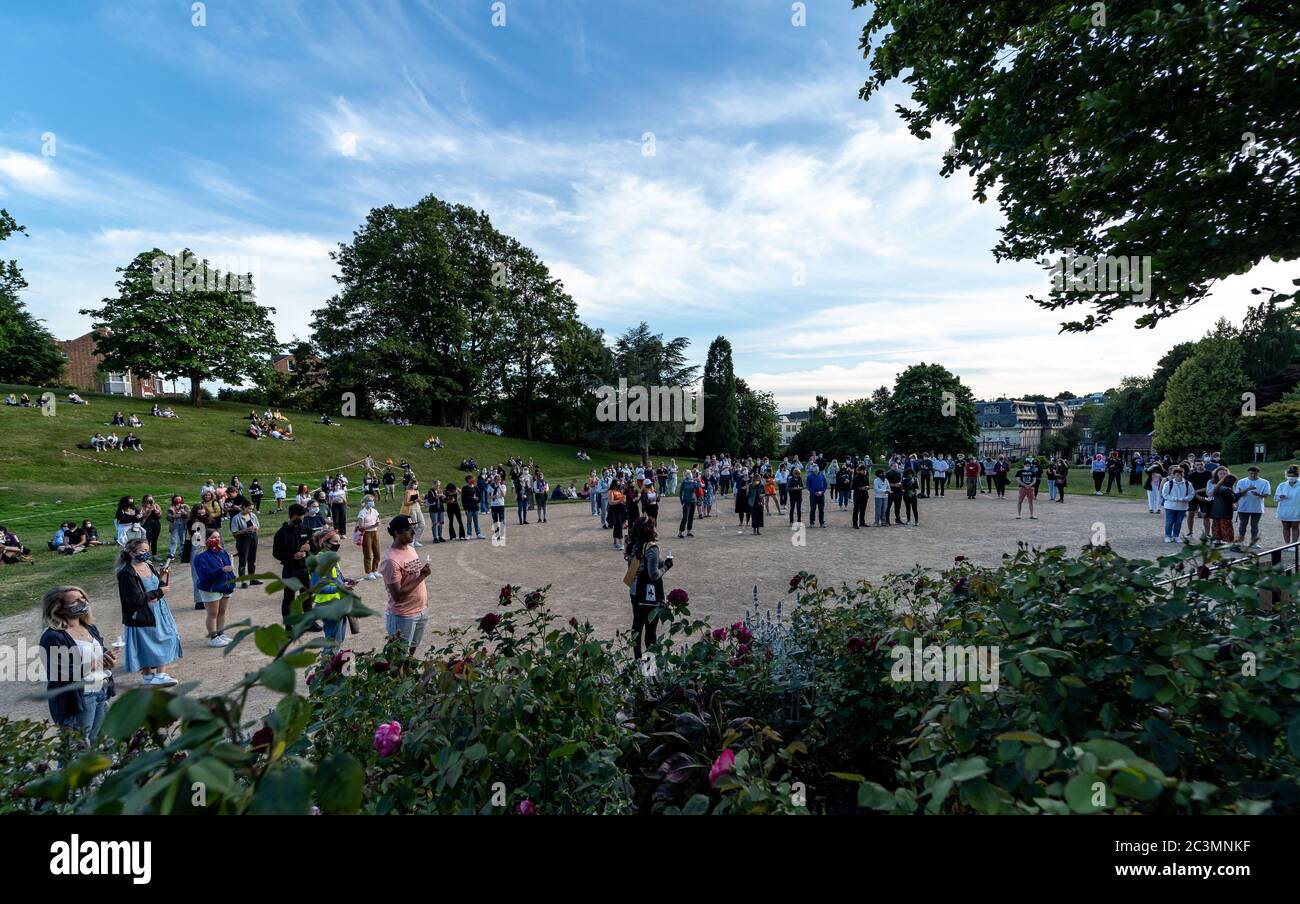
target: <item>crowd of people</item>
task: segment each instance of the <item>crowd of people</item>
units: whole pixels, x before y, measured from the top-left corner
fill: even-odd
[[[291,441],[295,439],[292,425],[278,410],[274,411],[267,409],[260,416],[254,409],[244,418],[250,422],[245,431],[245,435],[256,440],[268,437],[276,440]]]

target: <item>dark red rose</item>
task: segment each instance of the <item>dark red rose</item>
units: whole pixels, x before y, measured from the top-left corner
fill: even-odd
[[[506,585],[501,588],[499,596],[499,605],[509,605],[512,598],[512,588],[510,585]]]
[[[847,648],[850,653],[857,654],[867,647],[867,643],[863,638],[854,636],[847,641]]]
[[[543,594],[539,591],[532,591],[525,596],[525,607],[530,610],[536,608],[542,604],[543,600]]]
[[[764,649],[764,655],[765,659],[769,661],[773,659],[773,652],[769,649]]]
[[[740,643],[738,646],[738,654],[742,657],[747,656],[750,652],[750,646],[745,643]]]
[[[1196,574],[1199,579],[1204,580],[1208,579],[1211,574],[1211,570],[1208,565],[1202,564],[1196,570]]]
[[[267,725],[255,732],[250,742],[250,750],[255,751],[265,751],[269,749],[274,739],[274,730],[268,726]]]
[[[390,662],[383,660],[375,660],[372,665],[372,670],[377,673],[382,673],[387,672],[390,668]]]
[[[952,586],[953,592],[958,593],[962,592],[966,589],[967,583],[966,577],[962,577],[952,582]]]
[[[493,633],[502,620],[500,615],[494,612],[490,612],[483,616],[479,623],[480,630],[487,634]]]
[[[733,668],[741,666],[741,660],[737,657],[732,657],[729,661]]]
[[[967,557],[964,555],[957,555],[953,558],[955,562],[959,562],[966,561]]]
[[[669,592],[668,597],[669,603],[675,606],[682,606],[687,604],[689,597],[686,591],[680,588],[676,588]]]
[[[791,590],[797,589],[801,580],[801,575],[796,574],[796,575],[792,577],[789,586]]]
[[[717,628],[712,633],[712,638],[716,641],[720,642],[725,640],[727,636],[727,630],[724,628]]]
[[[569,619],[569,624],[572,628],[576,630],[579,626],[578,622],[575,616]]]

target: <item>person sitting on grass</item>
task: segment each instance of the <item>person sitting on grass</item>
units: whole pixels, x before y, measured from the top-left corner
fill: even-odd
[[[250,424],[246,432],[247,436],[259,440],[263,437],[263,433],[256,423],[250,423]]]
[[[19,407],[31,407],[31,402],[30,398],[28,394],[24,392],[20,397],[19,403]]]
[[[19,537],[4,525],[0,525],[0,564],[14,564],[20,561],[31,561],[31,551],[21,543]]]
[[[129,432],[122,440],[121,445],[121,450],[132,450],[138,452],[143,452],[141,441],[133,432]]]
[[[51,550],[61,554],[70,555],[80,551],[85,547],[74,542],[75,522],[65,521],[59,525],[48,544]]]
[[[100,432],[96,432],[90,439],[90,445],[93,450],[101,452],[105,449],[107,441],[105,436]]]
[[[8,406],[18,406],[19,403],[17,397],[12,393],[10,393],[6,396],[4,404]]]
[[[68,400],[71,404],[80,405],[85,405],[89,404],[75,392],[68,393]]]
[[[97,530],[90,518],[83,521],[79,531],[81,536],[84,540],[84,544],[86,548],[103,545]]]
[[[128,417],[127,425],[131,427],[139,427],[143,426],[143,423],[139,417],[134,412]]]
[[[121,411],[117,411],[113,416],[111,422],[111,426],[115,427],[118,426],[125,426],[126,424],[125,417]]]

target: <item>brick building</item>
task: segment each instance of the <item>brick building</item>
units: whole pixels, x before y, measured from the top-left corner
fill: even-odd
[[[80,390],[146,398],[164,394],[162,378],[137,376],[130,371],[122,372],[107,372],[102,369],[102,357],[97,353],[93,332],[70,340],[58,340],[57,344],[65,361],[63,375],[63,381]]]

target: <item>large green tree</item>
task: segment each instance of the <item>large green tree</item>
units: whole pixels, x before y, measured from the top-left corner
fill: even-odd
[[[63,358],[52,336],[26,308],[18,296],[28,285],[15,259],[6,261],[0,259],[0,382],[6,382],[39,385],[57,381],[63,368]],[[16,233],[25,233],[25,228],[18,225],[7,210],[0,208],[0,243]]]
[[[737,407],[736,413],[739,435],[738,445],[734,447],[740,456],[768,456],[776,454],[780,444],[780,431],[777,419],[780,414],[772,393],[754,390],[741,379],[736,379]],[[710,415],[707,405],[705,411],[706,422]]]
[[[1118,435],[1122,433],[1150,433],[1153,424],[1154,410],[1150,403],[1151,393],[1149,378],[1137,377],[1124,377],[1119,387],[1108,392],[1104,404],[1095,413],[1091,410],[1097,406],[1086,406],[1085,411],[1090,415],[1093,440],[1107,448],[1114,448]]]
[[[270,316],[275,309],[257,304],[252,274],[223,274],[186,249],[175,259],[158,248],[138,254],[126,267],[118,268],[117,296],[103,299],[102,306],[80,312],[93,318],[97,333],[95,341],[105,369],[189,380],[192,404],[200,405],[202,381],[219,379],[237,383],[246,379],[263,380],[269,364],[269,352],[277,346]]]
[[[564,324],[559,333],[549,372],[542,388],[542,408],[540,421],[542,434],[552,440],[584,444],[595,441],[608,447],[608,435],[595,418],[597,399],[595,390],[616,380],[613,352],[605,343],[603,331],[588,326],[575,319]]]
[[[921,363],[907,368],[897,378],[882,420],[885,438],[890,450],[901,452],[938,452],[951,454],[973,451],[978,433],[973,394],[960,379],[941,365]]]
[[[687,364],[686,353],[690,339],[679,337],[666,341],[661,334],[652,334],[645,321],[628,330],[616,341],[613,352],[615,371],[619,378],[626,380],[628,387],[639,387],[648,390],[658,387],[687,387],[695,382],[698,367]],[[651,450],[666,451],[684,448],[685,420],[649,420],[643,417],[635,420],[618,420],[607,423],[612,443],[617,448],[636,448],[641,452],[643,461],[648,462]],[[707,401],[702,414],[706,424],[709,416]]]
[[[731,343],[722,336],[717,336],[710,345],[703,370],[702,387],[705,404],[705,415],[701,431],[696,436],[695,452],[701,456],[712,454],[739,454],[741,439],[738,423],[737,381],[734,372]]]
[[[1155,414],[1154,447],[1163,453],[1196,452],[1219,448],[1243,414],[1243,394],[1251,388],[1244,368],[1243,355],[1239,339],[1221,327],[1199,342],[1194,354],[1181,364],[1170,379],[1162,402]]]
[[[1300,6],[1261,0],[1137,0],[1099,4],[1034,0],[916,2],[912,0],[871,0],[872,12],[860,39],[872,73],[860,95],[867,101],[898,78],[910,86],[911,104],[897,107],[913,135],[928,139],[938,127],[952,128],[955,137],[941,169],[944,177],[966,168],[975,178],[975,197],[983,203],[993,190],[1006,220],[994,252],[998,259],[1033,260],[1065,253],[1152,257],[1149,298],[1118,289],[1085,295],[1055,293],[1038,303],[1052,310],[1087,302],[1094,310],[1064,328],[1089,331],[1125,309],[1146,309],[1137,323],[1145,327],[1203,298],[1216,280],[1247,271],[1266,257],[1294,261],[1300,254],[1300,122],[1296,114],[1300,52]]]

